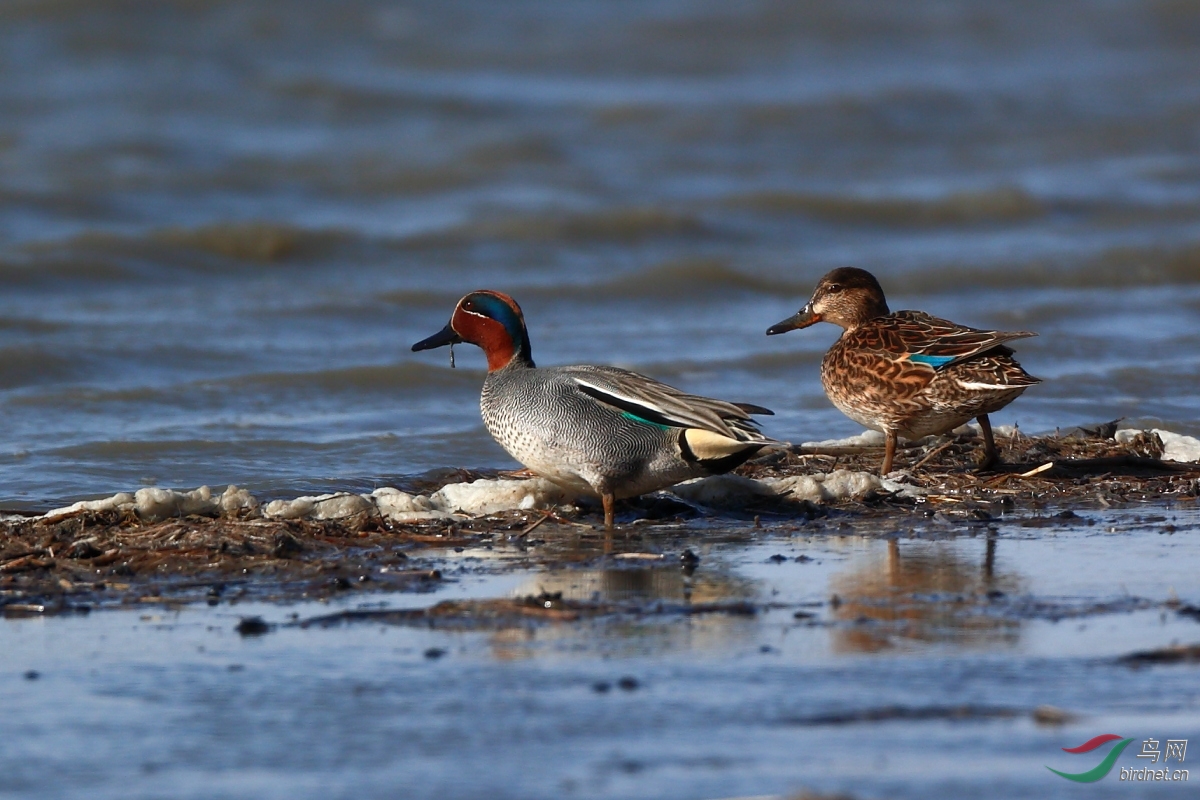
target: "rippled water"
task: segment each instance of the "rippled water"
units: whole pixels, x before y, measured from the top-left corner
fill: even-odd
[[[173,486],[235,483],[277,494],[384,481],[442,465],[503,467],[512,463],[484,434],[476,408],[483,358],[460,350],[458,371],[449,371],[444,351],[411,355],[407,346],[441,327],[460,294],[484,286],[512,292],[524,306],[540,364],[600,361],[634,367],[689,389],[774,407],[768,433],[794,442],[858,431],[821,396],[816,363],[835,333],[828,327],[768,340],[764,328],[798,308],[822,272],[849,263],[878,273],[895,307],[917,307],[970,324],[1040,331],[1017,349],[1026,368],[1047,380],[996,417],[1034,431],[1124,417],[1200,434],[1196,375],[1200,348],[1200,10],[1190,2],[740,3],[426,2],[12,2],[0,4],[0,478],[6,505],[34,507],[151,483]]]

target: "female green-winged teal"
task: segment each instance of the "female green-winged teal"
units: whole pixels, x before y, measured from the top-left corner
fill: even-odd
[[[1000,332],[969,328],[916,311],[890,312],[880,285],[871,273],[855,268],[839,268],[828,273],[820,281],[807,305],[797,314],[767,329],[770,336],[825,321],[841,326],[845,331],[822,359],[821,378],[825,393],[837,408],[852,419],[887,436],[881,475],[891,471],[898,437],[913,439],[947,432],[974,417],[979,421],[985,441],[984,469],[997,463],[997,453],[988,415],[1008,405],[1028,387],[1041,382],[1024,371],[1003,342],[1037,335],[1030,332]]]
[[[487,356],[488,370],[480,399],[484,424],[499,444],[533,472],[567,488],[602,498],[606,528],[613,528],[613,501],[661,489],[692,478],[728,472],[774,441],[762,435],[749,415],[774,413],[758,406],[732,403],[688,394],[639,374],[609,366],[534,367],[530,344],[521,309],[511,297],[496,291],[476,291],[460,299],[446,328],[412,346],[414,352],[464,342],[478,345]]]

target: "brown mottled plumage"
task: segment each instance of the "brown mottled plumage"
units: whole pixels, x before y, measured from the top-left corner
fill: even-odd
[[[890,473],[898,437],[913,439],[943,433],[977,417],[985,439],[984,468],[996,464],[997,456],[988,414],[1002,408],[1039,380],[1025,373],[1004,342],[1036,335],[1030,332],[1004,332],[973,329],[917,311],[890,312],[881,287],[872,274],[857,268],[840,268],[823,277],[804,309],[767,330],[768,336],[826,321],[842,326],[844,332],[822,360],[821,376],[826,395],[843,413],[867,427],[884,432],[887,446],[881,474]]]

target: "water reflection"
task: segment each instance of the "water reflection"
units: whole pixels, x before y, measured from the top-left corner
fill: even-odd
[[[563,599],[595,603],[612,603],[627,611],[615,620],[605,620],[605,636],[593,639],[589,626],[553,625],[500,631],[489,638],[494,657],[505,660],[528,658],[544,654],[547,644],[567,650],[600,648],[614,655],[633,655],[691,650],[714,651],[755,647],[760,628],[751,617],[721,613],[683,614],[681,610],[703,604],[719,604],[754,600],[759,590],[757,582],[739,575],[733,568],[705,559],[701,570],[681,563],[675,558],[665,558],[648,563],[617,557],[603,567],[553,568],[531,578],[514,590],[514,596],[561,595]],[[586,642],[579,641],[581,632]]]
[[[871,536],[805,537],[805,559],[778,559],[779,544],[741,551],[740,559],[720,559],[721,544],[702,551],[699,568],[682,567],[676,555],[655,560],[616,555],[594,565],[600,548],[576,542],[583,565],[577,568],[559,563],[529,578],[512,593],[516,596],[560,595],[564,600],[615,605],[622,613],[603,616],[604,634],[598,637],[590,624],[522,626],[497,632],[490,639],[495,658],[526,658],[545,654],[548,642],[557,648],[601,648],[616,654],[641,654],[689,649],[735,652],[758,651],[762,644],[778,645],[780,631],[795,630],[794,610],[814,614],[799,624],[818,638],[805,640],[804,649],[811,655],[814,647],[830,654],[876,653],[907,644],[943,644],[975,648],[1013,647],[1020,636],[1020,621],[1002,614],[1004,598],[1028,592],[1028,580],[997,556],[997,539],[886,540]],[[761,611],[756,616],[683,613],[701,604],[726,604],[749,601]],[[773,562],[764,572],[763,561]]]
[[[831,576],[829,591],[838,598],[831,611],[834,619],[847,624],[834,627],[831,645],[834,652],[875,652],[895,646],[897,639],[929,643],[948,642],[963,646],[1015,645],[1019,634],[1018,622],[982,612],[981,603],[1020,591],[1024,582],[1017,573],[995,571],[996,539],[989,537],[983,544],[974,540],[937,541],[873,541],[866,552],[852,560],[850,569]]]
[[[676,605],[722,602],[751,599],[756,593],[755,581],[740,576],[728,569],[706,564],[703,569],[693,570],[665,559],[650,566],[619,564],[603,568],[557,569],[540,574],[519,588],[517,594],[561,593],[563,598],[572,600],[629,604],[645,604],[660,602]]]

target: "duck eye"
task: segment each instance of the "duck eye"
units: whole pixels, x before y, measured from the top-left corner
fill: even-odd
[[[836,293],[842,291],[843,287],[839,284],[828,284],[826,288],[827,293]]]
[[[463,303],[463,310],[473,311],[477,308],[473,300],[468,300]]]

